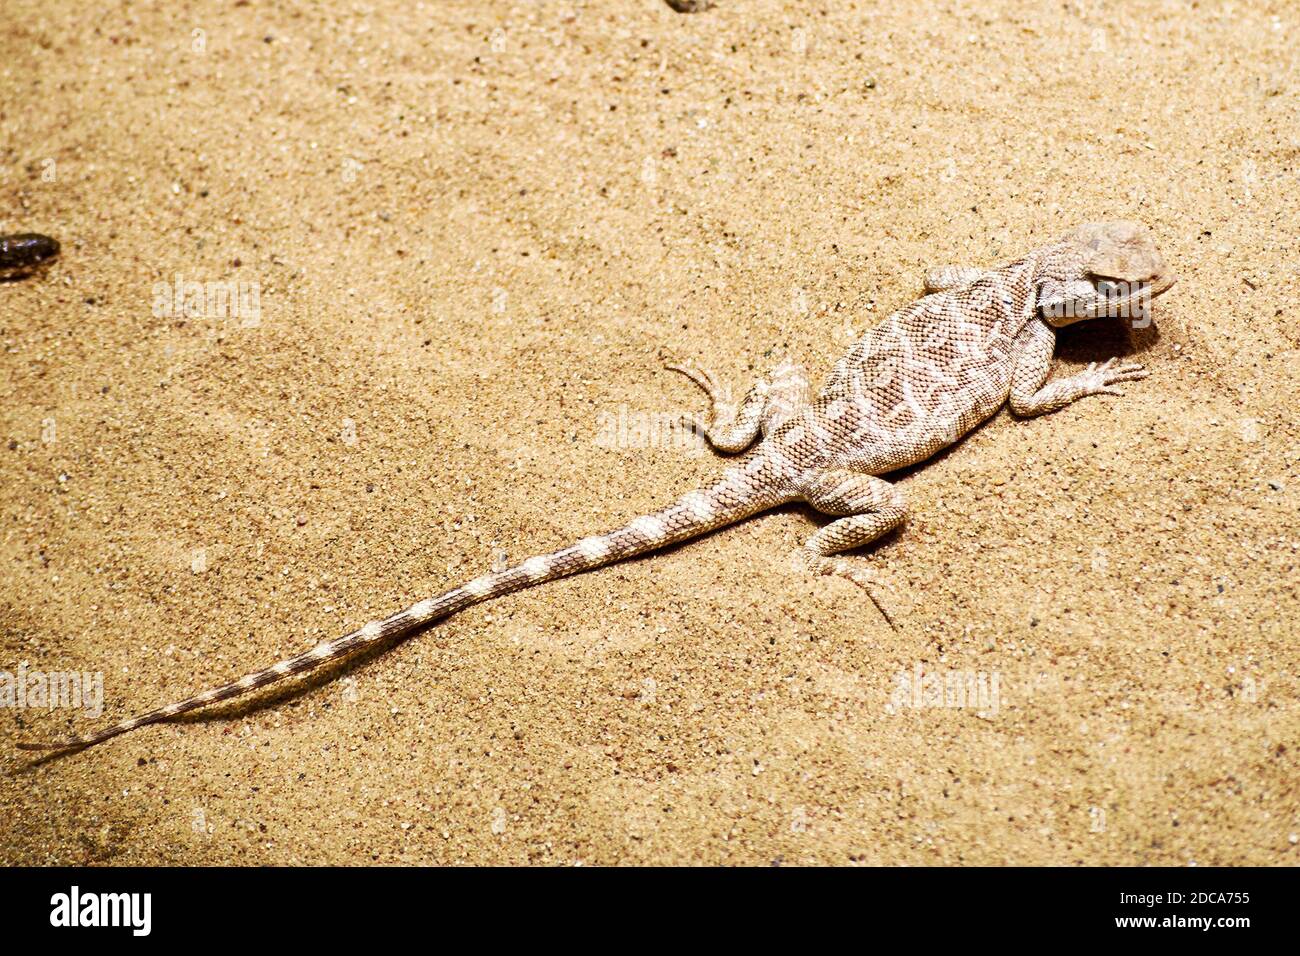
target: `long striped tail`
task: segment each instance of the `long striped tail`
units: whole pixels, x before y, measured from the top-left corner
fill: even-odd
[[[790,496],[765,489],[767,475],[752,467],[732,469],[712,485],[684,496],[677,503],[661,511],[640,517],[609,534],[585,538],[562,550],[529,559],[512,568],[483,575],[438,596],[423,600],[381,621],[373,621],[355,631],[235,681],[126,720],[99,731],[59,741],[17,743],[23,750],[68,750],[88,748],[129,731],[203,707],[251,693],[293,675],[305,673],[384,640],[403,637],[432,622],[491,599],[538,584],[616,562],[706,533],[788,500]]]

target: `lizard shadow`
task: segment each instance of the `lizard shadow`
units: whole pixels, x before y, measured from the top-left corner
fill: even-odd
[[[1127,320],[1111,321],[1103,319],[1076,323],[1057,330],[1055,358],[1074,363],[1100,362],[1112,357],[1125,358],[1147,351],[1159,342],[1160,335],[1157,326],[1153,321],[1142,327],[1132,327]]]

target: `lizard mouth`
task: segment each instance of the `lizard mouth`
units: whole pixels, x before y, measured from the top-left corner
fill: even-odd
[[[1083,318],[1114,317],[1146,317],[1150,302],[1170,289],[1178,278],[1168,272],[1137,282],[1099,278],[1094,281],[1098,299],[1087,307]]]

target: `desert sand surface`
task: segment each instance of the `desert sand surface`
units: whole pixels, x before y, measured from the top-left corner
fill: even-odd
[[[1296,864],[1300,857],[1298,274],[1300,136],[1300,10],[1287,2],[722,2],[708,13],[681,15],[659,2],[122,2],[5,0],[0,28],[0,232],[41,231],[62,240],[63,257],[43,274],[0,285],[0,671],[101,673],[104,709],[0,708],[0,862],[11,864]],[[663,362],[698,363],[738,392],[786,358],[821,376],[856,336],[917,296],[930,266],[1006,262],[1088,220],[1133,219],[1148,225],[1180,279],[1144,327],[1085,321],[1062,334],[1055,376],[1116,354],[1147,364],[1151,377],[1036,420],[1000,414],[938,459],[900,476],[909,521],[863,557],[896,595],[894,631],[851,582],[796,573],[788,557],[827,518],[789,506],[659,555],[543,586],[462,613],[405,642],[288,686],[54,760],[36,761],[13,742],[81,732],[241,676],[511,560],[554,549],[665,504],[723,467],[662,423],[703,406],[702,394]],[[985,706],[918,706],[898,689],[919,674],[997,678]],[[171,300],[177,281],[203,287],[194,309]]]

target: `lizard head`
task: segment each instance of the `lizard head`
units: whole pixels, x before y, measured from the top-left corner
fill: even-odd
[[[1051,248],[1041,264],[1038,288],[1038,307],[1041,315],[1051,325],[1061,327],[1077,321],[1105,316],[1118,316],[1145,319],[1150,301],[1170,288],[1176,278],[1166,265],[1148,230],[1139,224],[1127,220],[1085,224],[1068,234],[1058,245]]]

